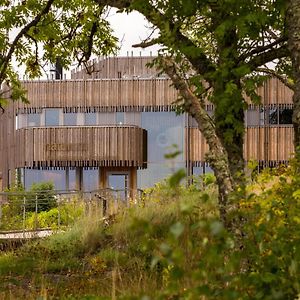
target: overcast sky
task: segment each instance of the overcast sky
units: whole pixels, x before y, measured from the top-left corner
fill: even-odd
[[[139,55],[141,51],[142,55],[149,55],[151,50],[154,56],[157,52],[158,46],[153,46],[146,49],[136,48],[132,48],[132,45],[138,43],[147,38],[152,31],[149,27],[149,24],[142,15],[136,12],[133,12],[129,14],[123,13],[116,13],[116,9],[111,9],[109,15],[108,20],[111,24],[116,36],[118,37],[121,43],[121,49],[118,55],[127,55],[127,51],[131,55],[132,50],[134,55]]]
[[[142,15],[136,12],[133,12],[129,14],[125,13],[117,13],[115,9],[110,9],[107,19],[111,24],[114,31],[114,35],[119,39],[121,48],[118,54],[120,56],[125,56],[130,55],[139,56],[140,54],[146,56],[151,54],[156,55],[158,48],[158,46],[149,47],[145,49],[139,48],[133,48],[132,45],[139,43],[147,38],[151,34],[152,30],[149,24]],[[21,79],[24,79],[25,69],[24,67],[18,67],[18,71]],[[71,66],[69,71],[64,70],[64,74],[70,79],[70,70],[76,67],[76,63],[72,66]],[[46,77],[46,73],[42,77],[44,80]],[[18,64],[14,63],[15,67]],[[45,67],[47,71],[50,67],[49,68]]]

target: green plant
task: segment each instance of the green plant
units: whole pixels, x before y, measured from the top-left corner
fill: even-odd
[[[36,212],[43,211],[47,211],[57,206],[57,204],[54,189],[54,184],[51,182],[40,182],[38,183],[33,183],[30,188],[28,192],[26,194],[26,211],[33,211],[31,212],[38,211]]]

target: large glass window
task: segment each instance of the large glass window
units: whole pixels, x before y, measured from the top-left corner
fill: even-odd
[[[28,114],[28,120],[27,118],[28,126],[31,127],[36,127],[41,125],[41,114],[37,113],[32,113],[34,114]]]
[[[99,170],[97,169],[83,169],[83,189],[86,191],[90,191],[98,189],[99,185]]]
[[[164,154],[174,151],[173,145],[177,145],[178,149],[182,151],[184,150],[184,115],[177,115],[173,112],[142,112],[142,127],[148,131],[148,162],[165,162]],[[184,160],[183,153],[182,153],[173,160],[177,162]]]
[[[45,109],[45,125],[48,126],[56,126],[60,125],[60,120],[59,122],[60,116],[60,109],[50,108],[52,109]]]
[[[89,113],[85,113],[84,116],[85,121],[84,122],[85,125],[97,125],[97,113],[91,112]]]
[[[48,170],[32,169],[25,169],[24,184],[26,189],[29,189],[33,183],[42,182],[52,182],[54,185],[56,190],[65,190],[66,188],[66,179],[65,170],[56,170],[52,169]]]
[[[184,156],[183,152],[173,159],[169,160],[165,159],[165,154],[172,152],[177,149],[173,145],[176,145],[179,150],[183,151],[184,147],[184,115],[177,115],[173,112],[143,112],[141,115],[141,126],[146,129],[148,133],[148,160],[147,169],[141,170],[138,171],[138,188],[144,188],[149,187],[160,181],[173,173],[180,168],[185,168]]]
[[[107,112],[105,113],[99,113],[99,119],[98,124],[101,125],[115,125],[116,123],[116,113],[114,112]]]
[[[124,119],[124,123],[128,125],[132,125],[141,126],[141,113],[139,112],[125,112]]]
[[[292,119],[293,109],[291,108],[280,108],[279,111],[279,124],[292,124]]]
[[[66,126],[70,126],[77,125],[77,114],[75,113],[65,113],[63,114],[64,118],[64,125]]]

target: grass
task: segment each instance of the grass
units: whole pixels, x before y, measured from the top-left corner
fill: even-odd
[[[299,221],[300,203],[300,178],[298,170],[288,169],[286,173],[272,176],[268,173],[261,173],[256,180],[248,184],[246,196],[237,195],[240,207],[239,214],[233,214],[233,220],[242,222],[242,231],[232,234],[225,230],[219,216],[217,206],[217,193],[213,181],[205,182],[206,188],[202,190],[193,185],[188,188],[161,184],[148,191],[142,202],[137,205],[129,207],[112,216],[105,223],[99,220],[96,207],[90,215],[81,219],[66,232],[57,233],[47,238],[29,242],[18,249],[0,253],[0,299],[152,299],[223,299],[234,300],[247,299],[298,299],[300,294],[300,270],[298,266],[300,259]]]
[[[109,299],[119,298],[132,299],[146,293],[151,296],[158,290],[162,288],[160,274],[156,269],[151,268],[152,256],[155,251],[155,245],[161,243],[168,234],[170,226],[182,217],[182,211],[194,211],[194,217],[216,213],[215,199],[215,192],[213,188],[210,192],[209,202],[206,198],[206,205],[201,204],[201,194],[195,189],[189,190],[182,188],[175,193],[166,186],[162,185],[153,190],[145,199],[143,204],[128,208],[111,218],[110,225],[106,225],[96,219],[97,212],[79,221],[67,232],[59,233],[41,240],[29,242],[17,250],[3,253],[0,257],[0,299]]]

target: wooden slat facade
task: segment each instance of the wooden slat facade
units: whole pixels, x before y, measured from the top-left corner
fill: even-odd
[[[247,127],[245,135],[244,156],[247,161],[253,159],[259,161],[271,162],[271,164],[274,164],[282,162],[286,162],[290,159],[291,155],[294,151],[293,140],[293,127],[280,125],[281,126]],[[205,154],[210,150],[201,132],[196,128],[189,128],[189,135],[190,140],[189,144],[190,154],[189,158],[193,165],[198,165],[205,161]]]
[[[142,168],[145,167],[147,146],[145,143],[146,130],[140,128],[135,126],[96,126],[75,126],[71,127],[53,127],[45,128],[39,127],[18,129],[16,137],[16,167],[42,168],[59,167],[136,167]]]
[[[28,92],[28,97],[30,104],[19,103],[18,106],[19,111],[26,111],[30,112],[30,108],[71,108],[82,111],[89,107],[93,107],[98,111],[150,111],[169,110],[174,106],[173,102],[177,99],[178,95],[176,90],[170,86],[170,80],[163,79],[139,80],[141,79],[131,80],[124,80],[78,80],[56,81],[26,81],[22,84]]]
[[[154,57],[150,56],[142,56],[138,57],[129,56],[125,57],[111,57],[95,59],[90,61],[88,65],[87,69],[84,67],[75,69],[71,74],[71,79],[95,79],[106,78],[104,79],[129,78],[136,77],[143,78],[156,77],[158,72],[155,69],[145,66],[149,63],[153,61]],[[90,74],[86,73],[88,68]]]
[[[170,79],[154,78],[139,78],[55,80],[24,81],[23,85],[27,89],[30,105],[18,102],[12,103],[7,107],[5,113],[0,115],[0,171],[2,175],[4,187],[8,185],[9,177],[13,177],[13,170],[18,167],[43,167],[52,166],[56,167],[73,166],[144,167],[145,159],[143,149],[146,149],[145,132],[140,128],[111,126],[101,127],[97,126],[85,127],[24,128],[16,130],[15,117],[17,113],[24,113],[28,114],[38,112],[45,108],[61,108],[66,112],[104,112],[117,111],[121,112],[140,111],[169,111],[174,109],[174,102],[178,96],[177,91],[172,87]],[[268,162],[274,162],[287,161],[293,151],[293,127],[288,125],[277,125],[263,126],[247,127],[245,137],[245,158]],[[250,103],[251,109],[257,112],[250,118],[260,120],[260,109],[273,106],[292,108],[292,92],[278,80],[273,78],[268,81],[257,90],[262,99],[261,107]],[[204,162],[204,153],[209,149],[197,128],[186,129],[185,154],[187,165],[196,165]],[[106,61],[100,77],[117,78],[124,69],[130,75],[146,72],[143,65],[145,61],[133,58],[129,60],[112,60]],[[61,147],[59,151],[51,150],[49,154],[45,149],[51,145],[66,145],[78,144],[79,150],[68,152]]]

